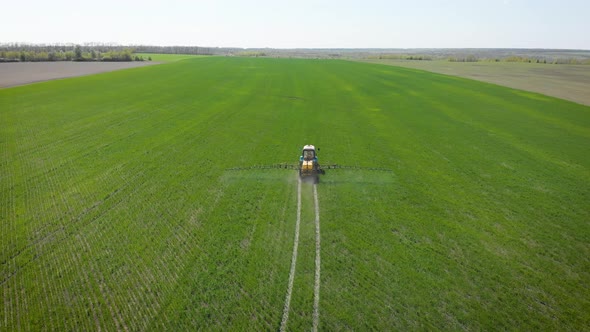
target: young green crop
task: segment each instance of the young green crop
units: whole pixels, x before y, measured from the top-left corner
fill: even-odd
[[[187,59],[194,59],[203,57],[207,56],[200,55],[178,54],[163,54],[143,53],[138,53],[133,54],[141,57],[145,60],[151,59],[151,61],[161,62],[166,63],[170,62],[174,62]]]
[[[296,212],[296,173],[282,170],[231,172],[228,167],[297,162],[303,144],[320,146],[319,162],[393,168],[393,174],[342,170],[329,170],[318,187],[322,228],[320,330],[451,329],[585,329],[590,318],[590,262],[588,197],[590,193],[590,108],[550,97],[442,75],[380,65],[322,60],[209,57],[0,90],[0,267],[0,323],[10,329],[93,330],[158,330],[171,329],[276,330],[280,326],[291,260]],[[312,323],[314,267],[314,220],[311,187],[303,197],[299,255],[288,328],[309,329]]]

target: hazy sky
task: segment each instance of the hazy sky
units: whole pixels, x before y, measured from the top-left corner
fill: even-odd
[[[232,0],[228,1],[172,0],[163,1],[107,0],[90,1],[50,0],[6,1],[1,5],[0,20],[0,42],[63,43],[110,42],[121,44],[186,45],[236,47],[309,48],[553,48],[590,49],[590,0],[565,0],[561,1],[535,0],[382,0],[349,1],[345,0],[304,0],[292,1],[276,0],[246,1]]]

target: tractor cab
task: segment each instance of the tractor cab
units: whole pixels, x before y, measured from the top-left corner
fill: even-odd
[[[300,162],[307,161],[313,161],[317,162],[317,158],[315,146],[311,145],[305,145],[303,148],[302,154],[300,157]]]
[[[323,170],[321,169],[319,165],[315,146],[311,145],[305,145],[303,148],[302,153],[300,157],[299,174],[301,178],[309,178],[313,179],[314,183],[319,183],[319,174],[324,174]]]

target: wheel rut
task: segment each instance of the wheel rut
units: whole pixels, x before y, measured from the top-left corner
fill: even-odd
[[[285,302],[283,310],[283,314],[280,329],[280,331],[285,331],[289,315],[291,298],[296,267],[297,255],[299,240],[300,219],[301,213],[301,181],[302,180],[298,179],[297,188],[297,213],[295,231],[293,250],[291,262],[291,266],[289,275],[289,279],[287,291],[285,298]]]
[[[286,331],[289,316],[291,299],[293,292],[293,285],[295,277],[298,251],[301,219],[301,208],[302,204],[301,195],[302,180],[298,178],[297,187],[297,211],[293,249],[289,277],[282,318],[279,331]],[[320,218],[319,201],[317,191],[317,184],[313,184],[313,195],[315,215],[315,265],[314,288],[313,321],[312,331],[317,331],[319,324],[319,310],[320,288],[321,259],[320,255],[321,249],[320,222]]]

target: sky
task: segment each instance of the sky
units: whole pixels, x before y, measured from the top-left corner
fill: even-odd
[[[1,5],[0,20],[0,43],[16,42],[29,43],[113,43],[123,45],[136,45],[143,44],[169,46],[175,45],[221,47],[268,48],[529,48],[590,49],[590,0],[417,0],[364,0],[360,1],[338,0],[295,0],[228,1],[174,0],[159,1],[151,0],[101,0],[97,1],[45,0],[7,1]]]

